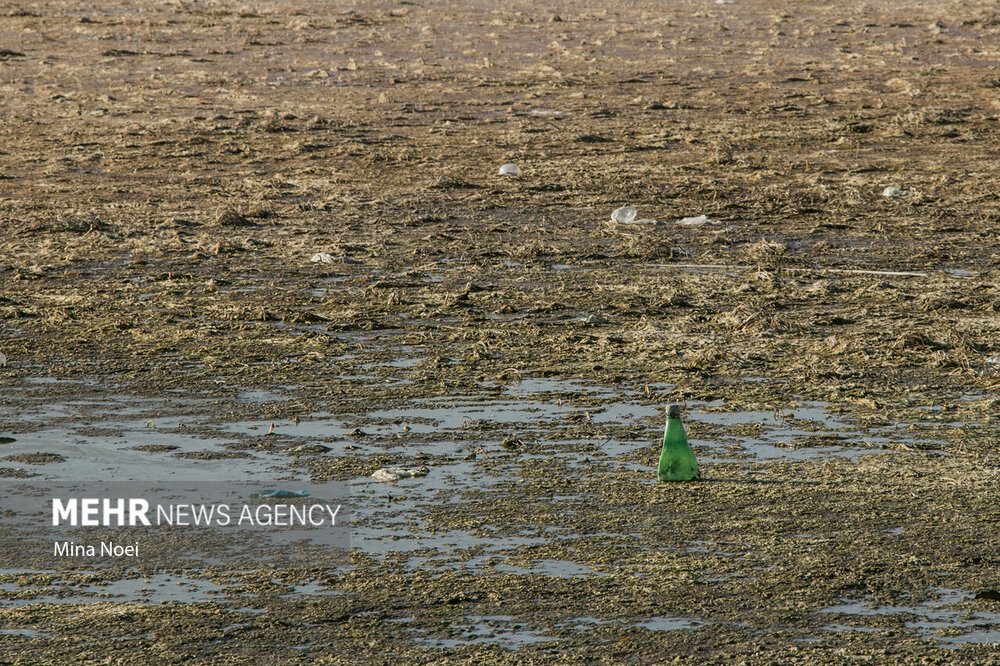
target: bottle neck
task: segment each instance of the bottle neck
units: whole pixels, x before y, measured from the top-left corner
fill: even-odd
[[[672,437],[686,437],[685,430],[680,418],[668,418],[665,427],[665,436],[669,438]]]

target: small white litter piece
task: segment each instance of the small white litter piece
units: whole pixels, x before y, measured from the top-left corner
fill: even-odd
[[[623,206],[613,211],[611,215],[611,221],[622,224],[632,224],[635,220],[637,216],[637,211],[634,207],[628,206]]]
[[[6,366],[7,362],[7,358],[1,351],[0,354],[0,367],[2,367]]]
[[[721,221],[713,220],[704,215],[693,217],[686,217],[677,221],[677,225],[688,226],[720,225]]]
[[[311,258],[311,262],[316,263],[334,263],[335,259],[332,255],[325,253],[315,253]]]
[[[509,175],[513,176],[520,175],[521,171],[520,167],[516,164],[512,163],[506,163],[499,168],[498,175]]]
[[[394,482],[404,478],[412,478],[425,476],[429,474],[429,468],[425,466],[417,468],[402,468],[392,467],[382,468],[373,473],[371,478],[377,481],[384,482]]]
[[[905,196],[909,195],[909,191],[904,190],[895,186],[885,187],[882,194],[884,197],[888,197]]]
[[[987,358],[986,361],[987,364],[995,366],[1000,366],[1000,355],[994,355]]]

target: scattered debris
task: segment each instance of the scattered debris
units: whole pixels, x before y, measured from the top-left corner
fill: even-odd
[[[373,473],[371,478],[377,481],[384,482],[394,482],[404,478],[412,478],[425,476],[429,474],[429,469],[426,465],[418,468],[398,468],[394,467],[382,468]]]
[[[0,367],[2,367],[6,366],[7,362],[7,358],[1,351],[0,354]]]
[[[632,224],[636,218],[637,214],[636,208],[629,206],[623,206],[613,211],[611,215],[611,221],[622,224]]]
[[[708,218],[706,215],[701,215],[694,217],[686,217],[677,221],[677,225],[688,226],[718,225],[722,222]]]
[[[1000,366],[1000,355],[994,355],[987,358],[986,361],[987,364],[996,366]]]
[[[310,261],[314,263],[322,263],[329,264],[333,263],[354,264],[362,263],[357,260],[352,259],[346,256],[336,256],[326,253],[316,253],[311,257]]]
[[[910,194],[909,191],[904,190],[894,186],[884,188],[882,195],[885,197],[906,196]]]
[[[624,225],[655,225],[659,223],[656,219],[646,218],[637,219],[637,210],[633,207],[629,206],[625,206],[619,208],[612,212],[611,218],[611,222]]]
[[[986,589],[978,592],[974,597],[975,601],[976,600],[1000,601],[1000,591],[993,589]]]
[[[506,163],[499,168],[498,175],[510,175],[515,176],[521,174],[521,169],[517,164],[511,163]]]
[[[601,315],[590,314],[580,318],[576,321],[589,325],[600,325],[608,323],[609,320],[605,317]]]

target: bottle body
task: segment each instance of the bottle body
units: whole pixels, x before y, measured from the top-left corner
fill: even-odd
[[[672,407],[665,426],[664,437],[657,473],[658,481],[687,481],[700,479],[700,474],[696,459],[687,441],[685,430],[679,415],[679,410]]]

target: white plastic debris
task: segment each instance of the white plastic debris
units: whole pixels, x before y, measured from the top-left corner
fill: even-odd
[[[311,262],[316,263],[334,263],[334,258],[332,255],[325,253],[316,253],[311,257]]]
[[[517,164],[511,163],[507,163],[502,165],[499,169],[498,175],[511,175],[515,176],[521,174],[521,169]]]
[[[709,218],[705,215],[701,215],[694,217],[686,217],[677,221],[677,225],[688,226],[720,225],[721,222]]]
[[[889,187],[885,188],[882,194],[884,197],[907,196],[909,192],[894,186]]]
[[[987,358],[986,361],[987,364],[996,366],[1000,366],[1000,355],[994,355]]]
[[[384,482],[394,482],[404,478],[412,478],[425,476],[429,474],[429,468],[425,466],[417,468],[400,468],[392,467],[382,468],[373,473],[371,478],[377,481]]]
[[[628,206],[623,206],[613,211],[611,215],[611,221],[622,224],[630,224],[634,222],[637,215],[637,211],[634,207]]]
[[[6,366],[7,362],[7,358],[1,351],[0,354],[0,367],[2,367]]]

